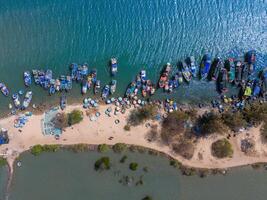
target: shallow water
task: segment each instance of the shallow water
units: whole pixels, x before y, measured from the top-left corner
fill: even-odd
[[[80,199],[78,200],[89,199],[104,200],[108,199],[125,200],[123,199],[134,200],[142,199],[146,195],[150,195],[156,200],[212,200],[216,199],[221,200],[227,199],[242,200],[249,200],[253,199],[262,200],[266,199],[267,192],[266,188],[267,182],[267,172],[264,170],[254,170],[250,167],[236,169],[230,172],[225,176],[219,175],[202,178],[195,176],[190,177],[182,176],[178,170],[170,166],[167,158],[145,154],[127,152],[128,158],[124,164],[118,162],[124,154],[115,154],[111,152],[107,154],[102,154],[94,152],[80,153],[77,154],[69,152],[59,152],[57,153],[47,153],[37,157],[32,156],[28,153],[22,154],[22,167],[16,169],[9,200],[28,200],[35,199],[44,200],[48,199],[67,200]],[[94,169],[94,162],[103,155],[108,155],[111,159],[112,166],[109,171],[97,172]],[[124,174],[134,177],[135,182],[139,180],[140,176],[143,176],[144,185],[134,186],[125,186],[118,182]],[[130,171],[128,168],[130,162],[137,162],[140,168],[135,172]],[[148,167],[148,172],[143,171],[142,167]]]
[[[250,49],[254,49],[259,53],[257,67],[259,68],[267,64],[266,48],[266,25],[267,21],[266,0],[239,0],[235,1],[229,0],[220,1],[214,0],[149,0],[145,1],[139,0],[116,1],[112,0],[100,0],[96,1],[90,0],[60,0],[56,1],[50,0],[0,0],[0,7],[0,73],[0,80],[8,85],[12,93],[16,92],[23,87],[22,72],[34,68],[51,68],[56,76],[69,73],[68,67],[71,62],[81,63],[86,62],[92,67],[96,67],[100,78],[103,84],[110,81],[107,63],[110,57],[115,56],[119,59],[118,87],[117,95],[122,95],[128,84],[142,68],[146,69],[150,78],[156,81],[163,65],[167,62],[174,64],[180,59],[184,59],[186,56],[193,55],[198,59],[206,52],[224,57],[229,56],[242,56],[244,52]],[[196,82],[189,87],[185,86],[179,89],[172,96],[183,102],[194,102],[218,96],[212,84]],[[33,102],[59,101],[56,97],[48,97],[47,92],[37,87],[32,87],[34,94]],[[0,111],[6,110],[10,98],[5,98],[0,94]],[[77,98],[81,88],[77,85],[75,90],[71,91],[70,97]],[[158,95],[166,98],[166,93]]]

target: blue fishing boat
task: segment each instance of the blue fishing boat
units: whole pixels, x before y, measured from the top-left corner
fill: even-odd
[[[260,95],[261,91],[261,84],[260,80],[256,79],[253,81],[253,95],[254,97],[258,97]]]
[[[111,66],[111,75],[114,76],[116,75],[118,71],[118,67],[117,60],[116,58],[111,58],[111,62],[110,60]]]
[[[60,90],[62,91],[67,90],[67,83],[66,76],[62,75],[61,75],[59,79],[60,81]]]
[[[94,93],[97,94],[99,93],[101,87],[101,83],[100,80],[97,80],[94,87]]]
[[[65,95],[62,95],[60,98],[60,106],[61,110],[64,110],[66,107],[67,103],[67,99]]]
[[[82,83],[82,91],[81,89],[82,94],[86,94],[87,93],[88,85],[87,80],[83,80]]]
[[[50,69],[46,70],[45,75],[45,77],[43,81],[43,84],[42,84],[45,89],[48,89],[50,85],[50,82],[52,78],[52,70],[48,70]]]
[[[66,90],[68,91],[72,89],[72,80],[71,76],[66,76]]]
[[[16,93],[12,95],[12,98],[14,105],[17,109],[20,108],[21,104],[19,96],[17,93]]]
[[[110,86],[110,94],[114,94],[116,90],[117,82],[116,80],[112,80]]]
[[[141,70],[140,75],[140,76],[142,83],[145,83],[147,79],[146,72],[145,70]]]
[[[23,75],[24,81],[25,86],[29,87],[31,84],[32,83],[31,74],[29,71],[25,71]]]
[[[255,50],[252,50],[248,51],[245,55],[245,61],[249,64],[254,64],[256,60],[256,51]]]
[[[225,67],[226,67],[228,71],[228,75],[229,81],[230,83],[234,83],[235,77],[235,66],[234,59],[232,58],[230,58],[226,60],[226,62]]]
[[[105,87],[103,89],[102,94],[102,98],[105,99],[107,98],[110,93],[110,89],[109,85],[105,85]]]
[[[32,99],[32,95],[33,95],[32,91],[27,91],[25,95],[25,97],[22,105],[22,109],[26,109],[29,105]]]
[[[262,86],[262,90],[264,97],[267,93],[267,67],[263,69],[261,73]]]
[[[205,54],[202,59],[200,66],[200,79],[202,80],[206,79],[209,73],[211,65],[211,58],[210,54]]]
[[[49,91],[49,95],[51,95],[55,94],[56,90],[55,85],[55,83],[51,83],[50,86]],[[54,79],[54,81],[55,81],[55,80]]]
[[[4,83],[0,83],[0,89],[2,93],[4,96],[8,96],[9,94],[9,90],[8,89]]]
[[[80,69],[80,74],[81,74],[83,78],[87,76],[88,74],[88,64],[86,63],[82,65]]]
[[[197,72],[198,68],[196,64],[194,56],[191,56],[187,58],[186,61],[187,66],[188,66],[193,77],[196,78],[197,76]]]
[[[140,89],[142,85],[142,81],[139,73],[136,78],[136,88]]]
[[[78,65],[77,63],[72,63],[70,67],[71,72],[71,76],[70,74],[72,80],[77,80]]]
[[[92,69],[90,75],[91,73],[92,83],[95,84],[96,83],[97,77],[97,69]]]

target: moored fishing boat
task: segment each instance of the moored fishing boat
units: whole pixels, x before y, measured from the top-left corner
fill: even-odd
[[[252,50],[248,51],[245,55],[245,61],[249,64],[254,64],[256,60],[256,51],[255,50]]]
[[[147,79],[146,75],[146,71],[145,70],[141,70],[140,74],[141,82],[144,83],[145,83]]]
[[[97,69],[92,69],[90,75],[91,73],[92,83],[95,84],[96,83],[97,77]]]
[[[221,68],[221,69],[218,76],[217,81],[218,86],[218,90],[220,93],[224,93],[227,92],[227,87],[228,77],[228,73],[226,69],[225,68]]]
[[[253,82],[253,96],[256,97],[260,96],[261,92],[261,81],[257,79],[256,78]]]
[[[60,91],[61,85],[61,83],[59,79],[56,79],[55,82],[55,89],[56,91]]]
[[[77,80],[78,65],[79,64],[73,63],[72,63],[70,67],[71,71],[71,75],[70,75],[72,79],[73,80]]]
[[[118,67],[117,60],[116,58],[111,58],[110,65],[111,63],[111,75],[114,76],[116,75],[118,71]]]
[[[191,81],[192,77],[192,75],[189,68],[186,64],[186,63],[182,61],[178,63],[178,67],[179,67],[186,82],[189,83]]]
[[[166,86],[167,88],[166,84],[167,86],[169,81],[168,81],[170,70],[171,72],[171,64],[169,63],[167,63],[164,69],[161,74],[158,84],[159,88],[164,88]]]
[[[72,81],[71,76],[66,76],[66,90],[68,91],[72,89]]]
[[[242,79],[243,64],[242,63],[240,60],[237,60],[235,63],[235,84],[238,85],[241,83]]]
[[[53,79],[54,80],[50,83],[49,94],[50,95],[51,95],[55,94],[56,90],[55,85],[55,80]]]
[[[25,86],[29,87],[31,84],[32,83],[31,74],[29,71],[25,71],[23,74],[24,82]]]
[[[29,105],[32,99],[32,95],[33,95],[32,91],[27,91],[25,95],[24,100],[22,105],[22,109],[26,109]]]
[[[94,86],[94,93],[97,94],[99,93],[101,87],[101,83],[100,80],[97,80]]]
[[[66,108],[67,104],[67,99],[65,95],[62,95],[60,98],[60,106],[61,110],[64,110]]]
[[[224,65],[222,59],[219,57],[218,56],[215,60],[215,63],[212,70],[211,77],[212,80],[215,81],[217,80],[221,72],[221,71],[224,67]]]
[[[9,94],[9,90],[8,89],[4,83],[0,83],[0,89],[2,93],[4,96],[8,96]]]
[[[139,90],[140,89],[142,85],[142,81],[139,73],[136,78],[136,86]]]
[[[267,95],[267,67],[265,67],[262,71],[260,77],[262,81],[262,91],[264,96]]]
[[[82,83],[82,89],[81,90],[82,94],[86,94],[87,92],[88,86],[88,82],[85,80],[83,80]]]
[[[136,82],[134,81],[130,83],[126,91],[125,96],[128,98],[133,98],[131,97],[135,96],[135,89],[137,89],[136,86]]]
[[[200,79],[202,80],[206,79],[209,73],[211,65],[211,58],[210,54],[205,54],[202,59],[200,66]]]
[[[20,108],[21,104],[19,96],[17,93],[16,93],[12,95],[12,98],[14,105],[17,109]]]
[[[109,85],[105,85],[102,92],[102,99],[106,99],[110,93],[110,89]]]
[[[248,79],[250,74],[249,73],[249,65],[246,63],[245,63],[242,70],[242,81],[246,82]]]
[[[188,66],[193,77],[196,78],[197,76],[197,70],[198,68],[196,64],[194,56],[191,56],[186,59],[187,66]]]
[[[110,94],[114,94],[116,90],[117,82],[116,80],[112,80],[110,86]]]
[[[235,68],[234,59],[232,58],[230,58],[226,60],[225,67],[227,68],[228,72],[228,81],[231,83],[233,83],[235,79]]]

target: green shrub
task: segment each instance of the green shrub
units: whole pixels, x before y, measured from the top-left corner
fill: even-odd
[[[38,156],[39,155],[43,152],[43,148],[42,145],[36,145],[31,148],[31,152],[34,156]]]
[[[55,152],[59,150],[60,148],[60,146],[55,144],[51,145],[44,145],[42,146],[42,150],[45,152]]]
[[[98,145],[98,151],[102,153],[106,152],[110,149],[108,145],[106,144],[102,144]]]
[[[232,146],[228,140],[224,138],[224,139],[217,140],[217,141],[212,144],[211,149],[212,147],[212,152],[213,156],[217,157],[218,158],[232,157],[233,153],[233,151]]]
[[[148,120],[153,119],[154,119],[157,113],[157,107],[153,105],[149,105],[136,109],[132,110],[130,114],[128,119],[127,120],[128,123],[127,124],[131,126],[137,126],[143,123]]]
[[[243,111],[244,118],[245,118],[247,122],[257,126],[258,125],[266,119],[267,119],[267,103],[265,103],[261,104],[256,102],[254,103],[249,105],[245,107],[245,109]]]
[[[66,148],[69,150],[70,150],[75,153],[85,152],[89,150],[89,146],[86,144],[73,144],[75,145],[70,145],[70,146]]]
[[[95,169],[96,171],[101,170],[106,170],[110,169],[110,161],[109,157],[103,157],[101,158],[96,161],[94,167],[95,165]]]
[[[202,135],[209,135],[215,133],[223,134],[224,133],[228,130],[227,129],[220,116],[220,115],[213,112],[209,112],[211,113],[206,113],[199,117],[198,120],[198,125],[200,129]]]
[[[130,131],[131,128],[130,125],[129,126],[128,124],[124,126],[124,130],[126,131]]]
[[[7,160],[5,158],[1,157],[0,158],[0,167],[2,167],[6,165],[7,165]]]
[[[116,153],[121,153],[126,150],[127,146],[126,144],[122,143],[118,143],[114,145],[113,146],[113,151]]]
[[[162,124],[161,135],[162,140],[166,143],[169,144],[172,142],[173,142],[174,137],[180,137],[185,131],[185,124],[188,119],[189,121],[190,116],[186,113],[182,111],[174,111],[176,112],[169,113],[167,117],[167,118],[164,119]]]
[[[148,196],[147,196],[142,199],[143,200],[152,200],[152,197]]]
[[[75,124],[80,123],[83,119],[83,112],[79,110],[75,110],[77,109],[74,110],[68,114],[68,124],[71,126]]]
[[[120,163],[125,163],[125,162],[128,157],[125,155],[120,159]]]
[[[193,157],[195,148],[191,141],[187,140],[182,140],[178,143],[173,143],[172,146],[173,151],[177,154],[178,154],[184,158],[189,160],[190,159]]]
[[[134,163],[130,163],[129,167],[132,171],[136,171],[138,167],[138,163],[132,162]]]
[[[225,125],[228,126],[231,130],[236,132],[240,130],[239,129],[245,126],[246,126],[246,122],[243,117],[242,113],[238,112],[234,113],[227,112],[222,115],[222,119]]]
[[[170,159],[170,165],[176,168],[180,168],[181,164],[180,162],[174,159]]]

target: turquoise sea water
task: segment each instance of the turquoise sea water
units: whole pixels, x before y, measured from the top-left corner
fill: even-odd
[[[216,0],[99,0],[7,0],[0,0],[0,81],[6,83],[13,94],[23,87],[22,72],[34,68],[51,68],[56,76],[69,73],[68,67],[71,62],[82,63],[86,62],[92,67],[96,67],[103,85],[110,81],[109,70],[106,65],[112,55],[119,59],[118,88],[117,95],[123,95],[127,85],[142,68],[146,69],[149,77],[155,81],[164,63],[169,62],[173,64],[189,55],[194,55],[198,60],[206,52],[211,52],[213,56],[219,55],[223,57],[230,56],[242,56],[245,51],[255,49],[258,53],[257,68],[266,65],[267,60],[266,31],[267,16],[266,9],[266,0],[226,0],[222,1]],[[193,102],[217,96],[214,85],[210,83],[201,83],[195,81],[189,86],[184,86],[176,91],[172,96],[183,102]],[[47,92],[37,87],[32,87],[34,94],[34,103],[58,101],[56,97],[48,97]],[[0,111],[6,110],[8,103],[11,100],[0,95]],[[80,97],[80,88],[78,84],[69,96],[75,98]],[[157,94],[161,97],[166,97],[166,94]]]
[[[118,163],[124,154],[117,154],[111,153],[102,154],[94,152],[80,153],[77,154],[69,152],[57,152],[59,153],[45,154],[35,157],[28,153],[24,153],[21,158],[22,162],[22,167],[16,168],[12,184],[10,191],[9,200],[32,200],[36,199],[41,200],[72,200],[76,199],[83,200],[126,200],[140,200],[148,194],[155,200],[223,200],[227,199],[232,200],[265,200],[267,195],[266,184],[267,186],[267,174],[266,170],[254,170],[250,167],[243,168],[232,170],[225,176],[221,175],[209,176],[205,178],[200,178],[197,176],[188,177],[182,176],[178,170],[170,166],[167,158],[145,154],[135,153],[127,153],[128,158],[124,164]],[[110,157],[112,166],[109,171],[97,172],[94,169],[94,162],[103,155]],[[125,174],[134,178],[133,184],[129,186],[122,185],[119,181]],[[132,172],[128,168],[130,162],[136,162],[140,165],[136,172]],[[139,180],[142,175],[143,185],[135,186],[135,182]],[[148,172],[143,172],[143,167],[148,167]]]

